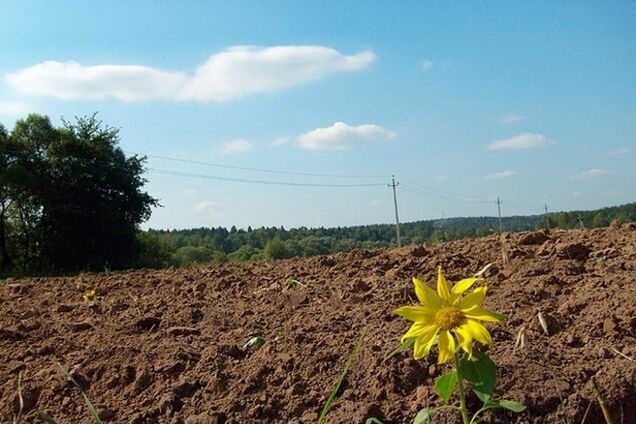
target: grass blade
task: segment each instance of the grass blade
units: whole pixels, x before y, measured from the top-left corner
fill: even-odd
[[[92,416],[95,423],[98,424],[103,424],[103,422],[99,415],[99,414],[96,408],[90,400],[85,392],[80,385],[62,365],[57,361],[56,364],[69,381],[79,389],[86,404]]]
[[[318,419],[318,424],[323,423],[328,413],[344,379],[353,364],[360,349],[363,343],[366,333],[366,327],[362,332],[355,345],[348,357],[344,368],[342,372],[339,376],[332,388],[328,397],[323,407]]]

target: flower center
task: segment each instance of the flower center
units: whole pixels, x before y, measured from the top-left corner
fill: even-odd
[[[435,323],[439,326],[444,330],[450,330],[459,327],[464,321],[465,317],[461,311],[457,308],[453,306],[444,307],[437,312],[435,316]]]

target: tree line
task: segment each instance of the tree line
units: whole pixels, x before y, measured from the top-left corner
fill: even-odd
[[[197,263],[291,258],[328,254],[355,249],[366,249],[396,246],[395,226],[390,223],[349,227],[319,228],[297,228],[288,230],[283,227],[268,227],[239,229],[235,227],[199,228],[180,230],[149,230],[146,234],[149,240],[155,240],[155,247],[160,253],[149,259],[147,266],[175,265],[181,266]],[[582,225],[586,228],[604,227],[616,220],[622,223],[636,221],[636,202],[625,205],[590,211],[561,212],[544,215],[516,216],[502,218],[504,230],[514,232],[546,228],[576,229]],[[419,221],[401,224],[401,239],[403,244],[435,243],[460,239],[480,237],[495,234],[498,230],[498,217],[469,217]]]
[[[134,267],[141,258],[144,244],[140,239],[138,225],[150,217],[152,207],[157,205],[157,200],[142,190],[146,181],[143,177],[144,158],[126,156],[118,146],[119,139],[118,129],[103,125],[95,115],[77,118],[72,122],[64,121],[62,127],[54,127],[47,116],[32,114],[25,118],[17,121],[10,132],[0,124],[0,269],[2,274],[58,273],[80,270],[97,270]]]

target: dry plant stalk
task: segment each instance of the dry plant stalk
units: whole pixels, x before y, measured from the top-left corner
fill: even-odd
[[[541,312],[538,312],[537,317],[540,324],[546,336],[550,335],[549,334],[548,326],[546,321]]]
[[[20,424],[22,419],[22,415],[24,406],[24,402],[22,394],[22,387],[21,382],[22,376],[22,372],[19,372],[18,375],[17,396],[18,394],[19,407],[18,414],[13,419],[13,424]]]
[[[602,411],[606,424],[613,424],[613,421],[610,414],[606,404],[599,391],[595,381],[593,377],[592,379],[593,391],[598,401]]]
[[[526,337],[525,333],[526,327],[522,325],[517,334],[513,350],[513,352],[517,350],[518,349],[524,349],[525,347],[526,341]]]

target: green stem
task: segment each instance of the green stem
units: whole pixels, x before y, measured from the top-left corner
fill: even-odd
[[[461,374],[459,374],[459,358],[458,351],[455,351],[454,356],[455,361],[455,365],[458,375],[458,383],[460,403],[460,410],[462,417],[463,424],[468,424],[470,423],[466,405],[465,395],[463,381]]]

